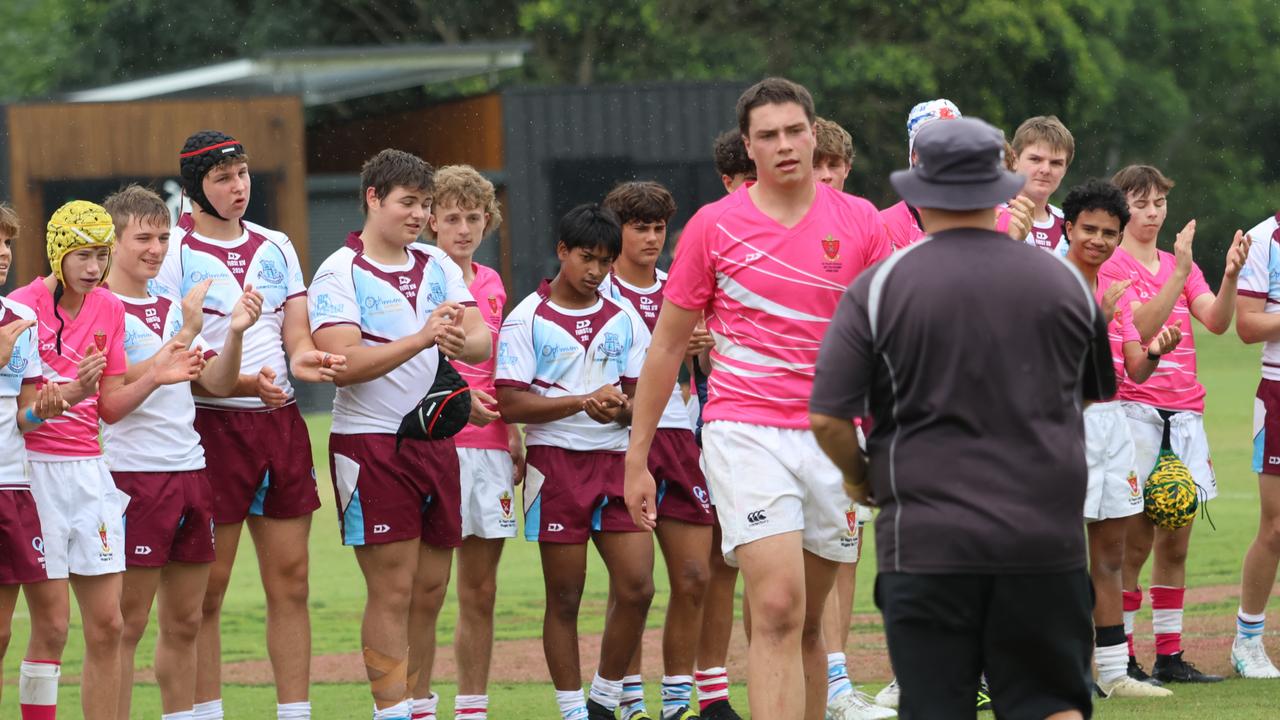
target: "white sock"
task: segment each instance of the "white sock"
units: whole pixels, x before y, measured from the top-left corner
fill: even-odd
[[[22,714],[27,715],[27,709],[56,708],[60,673],[60,663],[56,661],[31,661],[23,660],[20,665],[19,686],[19,703],[22,708]]]
[[[1108,683],[1127,675],[1128,652],[1127,642],[1114,645],[1095,648],[1094,658],[1099,680]]]
[[[162,713],[161,720],[194,720],[194,710],[186,710],[173,713],[163,714]]]
[[[670,676],[664,675],[662,679],[661,691],[662,703],[662,718],[666,719],[674,716],[682,708],[687,708],[692,706],[691,698],[693,690],[693,677],[689,675]]]
[[[311,716],[311,706],[309,701],[304,701],[295,703],[277,704],[277,720],[310,720]]]
[[[439,697],[438,693],[432,692],[428,698],[414,699],[410,700],[412,711],[411,720],[436,720]]]
[[[563,720],[586,720],[587,716],[586,702],[581,690],[556,690],[555,694],[557,703]]]
[[[620,703],[623,682],[621,678],[614,680],[604,679],[597,673],[591,684],[588,698],[609,710],[615,710]]]
[[[194,720],[224,720],[222,698],[206,702],[194,704],[193,715]]]
[[[843,695],[853,692],[853,687],[847,671],[845,652],[835,652],[827,654],[828,676],[828,704]]]
[[[458,695],[455,699],[454,720],[487,720],[488,700],[488,695]]]
[[[390,707],[381,709],[375,708],[373,714],[373,720],[406,720],[410,718],[411,710],[411,700],[405,700]]]

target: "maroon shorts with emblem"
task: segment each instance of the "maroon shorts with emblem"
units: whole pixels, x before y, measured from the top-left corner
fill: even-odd
[[[0,585],[13,585],[35,583],[47,580],[42,533],[35,501],[28,489],[0,489]]]
[[[573,451],[545,445],[532,445],[527,448],[527,471],[523,486],[525,517],[525,538],[530,541],[569,544],[585,544],[593,532],[636,532],[640,530],[631,519],[623,498],[624,472],[624,453],[620,451]]]
[[[242,522],[249,514],[275,518],[292,518],[310,514],[320,507],[308,431],[296,404],[292,403],[278,409],[253,411],[197,407],[194,425],[201,438],[208,466],[207,470],[213,493],[213,518],[219,524]]]
[[[395,436],[390,434],[330,434],[330,464],[343,543],[352,546],[380,544],[412,539],[440,548],[453,548],[462,545],[462,527],[459,464],[453,440],[404,440],[397,452]]]
[[[212,489],[205,469],[191,471],[169,472],[112,472],[112,478],[119,490],[130,497],[125,513],[125,558],[127,567],[162,567],[170,562],[211,563],[215,557],[213,532]]]
[[[655,433],[648,458],[648,467],[657,484],[658,518],[710,526],[715,522],[715,513],[711,506],[704,476],[700,468],[698,448],[693,431],[669,428],[659,428]]]

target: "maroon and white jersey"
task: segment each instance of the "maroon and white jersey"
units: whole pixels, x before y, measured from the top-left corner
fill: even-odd
[[[282,333],[285,304],[289,299],[306,296],[306,288],[297,253],[286,234],[243,221],[244,233],[233,241],[214,240],[196,233],[189,215],[184,215],[173,229],[168,252],[160,273],[151,285],[152,294],[182,299],[193,286],[207,279],[214,280],[205,299],[203,334],[215,351],[221,351],[226,339],[232,310],[247,286],[252,285],[264,298],[261,318],[244,334],[241,373],[254,375],[263,367],[271,367],[275,373],[275,383],[292,399],[293,390],[288,378],[288,368]],[[237,409],[261,410],[266,406],[256,397],[197,398],[198,405]]]
[[[134,411],[114,424],[102,424],[104,454],[112,471],[131,472],[180,472],[202,469],[207,465],[199,437],[194,428],[195,406],[190,383],[160,386]],[[135,298],[116,294],[125,307],[124,349],[129,365],[136,365],[151,358],[177,335],[183,324],[180,303],[167,297]],[[207,360],[216,354],[204,337],[197,335],[191,347],[201,347]]]
[[[1068,245],[1065,235],[1065,221],[1062,211],[1049,203],[1048,208],[1049,217],[1045,221],[1033,220],[1033,225],[1025,239],[1026,243],[1062,257],[1066,257]],[[1006,232],[1010,221],[1010,214],[1007,209],[1007,204],[1002,204],[999,208],[996,230],[1000,232]]]
[[[648,330],[628,305],[602,295],[590,307],[579,309],[560,307],[551,301],[549,285],[545,283],[523,300],[504,321],[500,334],[495,384],[497,388],[511,387],[551,398],[590,394],[606,384],[619,387],[637,382],[647,347]],[[531,423],[526,426],[526,445],[548,445],[575,451],[621,451],[626,449],[629,437],[628,429],[616,423],[600,424],[581,411],[570,417],[547,423]]]
[[[0,367],[0,490],[29,488],[30,480],[25,471],[27,457],[23,438],[16,421],[18,408],[17,400],[24,385],[37,383],[42,377],[42,366],[39,353],[39,343],[36,329],[32,327],[19,335],[7,363]],[[0,295],[0,327],[16,322],[35,320],[34,310]]]
[[[652,286],[645,288],[638,288],[627,283],[614,273],[609,274],[599,288],[601,294],[629,303],[633,309],[643,322],[648,333],[644,343],[647,346],[654,330],[663,300],[663,288],[668,274],[659,269],[656,273],[656,281]],[[659,421],[658,427],[693,431],[693,425],[679,385],[677,382]]]
[[[471,307],[475,304],[459,268],[448,255],[436,247],[415,242],[407,248],[408,261],[398,266],[381,265],[365,255],[359,233],[350,233],[346,246],[331,255],[318,269],[308,294],[309,315],[312,332],[335,325],[351,325],[359,328],[364,346],[375,346],[399,340],[420,330],[438,305],[451,300]],[[338,388],[334,401],[332,432],[340,434],[396,433],[404,415],[414,408],[434,382],[439,363],[440,352],[433,345],[379,378]]]

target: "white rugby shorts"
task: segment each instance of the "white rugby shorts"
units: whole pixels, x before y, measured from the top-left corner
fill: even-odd
[[[461,498],[462,538],[473,536],[488,539],[514,538],[517,533],[516,507],[513,480],[514,465],[509,452],[505,450],[466,448],[456,448],[459,462]]]
[[[1139,476],[1134,468],[1134,444],[1127,417],[1120,402],[1094,403],[1085,409],[1084,417],[1088,482],[1083,515],[1087,522],[1127,517],[1143,511],[1143,490],[1146,476]]]
[[[1191,411],[1179,411],[1170,418],[1170,443],[1173,451],[1188,468],[1194,481],[1200,490],[1200,500],[1204,502],[1216,498],[1218,491],[1202,415]],[[1144,481],[1154,467],[1160,451],[1164,422],[1155,408],[1141,403],[1124,402],[1123,407],[1128,420],[1135,447],[1135,471]]]
[[[129,498],[116,489],[104,457],[58,461],[30,460],[32,494],[35,499],[42,529],[47,572],[49,579],[65,579],[70,574],[92,576],[125,572],[125,541],[123,516]]]

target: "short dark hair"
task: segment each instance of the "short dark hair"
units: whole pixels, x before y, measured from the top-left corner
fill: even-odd
[[[1097,179],[1090,179],[1085,182],[1070,189],[1062,205],[1064,220],[1074,225],[1082,211],[1099,210],[1119,219],[1121,232],[1131,218],[1125,194],[1115,185],[1108,181]]]
[[[560,219],[558,231],[558,241],[571,250],[580,248],[590,250],[601,248],[614,259],[621,253],[622,239],[621,223],[615,213],[597,203],[586,203],[571,209]]]
[[[604,207],[614,212],[622,225],[634,222],[650,223],[657,222],[669,222],[676,210],[676,204],[673,196],[665,186],[653,181],[631,181],[621,183],[608,193],[603,202]]]
[[[802,107],[810,124],[815,122],[815,107],[811,94],[804,86],[784,78],[776,77],[768,77],[748,88],[739,98],[736,105],[737,119],[740,133],[745,136],[749,134],[749,117],[752,110],[758,107],[769,104],[797,103]]]
[[[362,213],[367,215],[368,210],[366,198],[367,189],[373,187],[379,201],[385,200],[388,194],[397,187],[421,190],[430,193],[434,191],[434,170],[430,164],[413,154],[395,149],[384,149],[365,162],[361,170],[360,206]]]
[[[1123,168],[1113,176],[1112,181],[1125,195],[1134,194],[1141,196],[1148,194],[1151,190],[1166,194],[1174,187],[1175,183],[1164,175],[1159,169],[1148,165],[1130,165]]]
[[[743,139],[742,132],[736,128],[731,128],[720,134],[714,141],[713,150],[714,161],[718,173],[724,176],[733,177],[740,174],[750,177],[755,177],[756,168],[754,163],[747,153]]]

